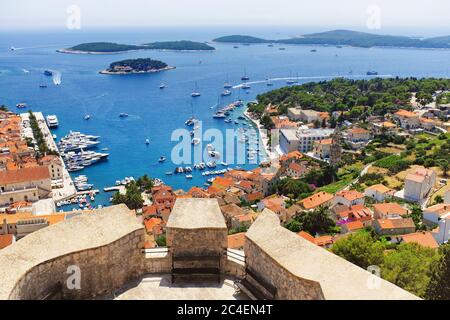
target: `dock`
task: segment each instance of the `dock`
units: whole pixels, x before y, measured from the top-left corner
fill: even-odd
[[[120,186],[106,187],[102,190],[105,192],[119,192],[123,194],[125,194],[126,190],[125,186],[121,185]]]

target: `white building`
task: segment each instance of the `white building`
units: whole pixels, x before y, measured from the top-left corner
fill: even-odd
[[[417,202],[421,202],[427,198],[436,182],[436,174],[433,170],[422,167],[417,167],[414,171],[410,173],[406,176],[405,181],[404,198],[408,200]]]
[[[429,224],[438,225],[437,229],[433,230],[432,234],[436,241],[440,244],[447,242],[450,238],[450,204],[437,204],[424,210],[423,213],[424,220]]]
[[[360,204],[361,205],[363,205],[365,200],[365,195],[355,190],[343,190],[336,193],[335,196],[332,201],[333,205],[333,206],[338,204],[343,205],[348,207]]]
[[[389,195],[392,195],[393,191],[393,190],[381,184],[377,184],[366,188],[364,192],[365,196],[373,199],[379,202],[383,202]]]
[[[445,194],[444,199],[444,203],[449,204],[450,204],[450,188]]]

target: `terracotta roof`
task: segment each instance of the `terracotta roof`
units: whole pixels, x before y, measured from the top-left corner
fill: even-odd
[[[245,241],[245,233],[243,232],[241,233],[234,234],[232,235],[228,235],[228,248],[233,249],[241,249],[244,247]]]
[[[378,203],[380,204],[375,204],[373,205],[374,211],[376,211],[380,212],[383,216],[390,215],[400,215],[402,216],[408,214],[408,210],[396,203]]]
[[[14,236],[11,234],[6,234],[4,235],[0,235],[0,250],[12,244],[14,239]]]
[[[372,212],[368,208],[363,205],[354,205],[349,208],[349,210],[340,212],[339,214],[341,218],[345,218],[353,215],[353,219],[355,219],[359,220],[363,218],[370,217],[371,219],[372,215]]]
[[[218,176],[218,177],[215,178],[213,182],[213,186],[215,186],[219,188],[226,188],[230,187],[233,183],[233,179],[229,178],[226,178]]]
[[[425,209],[424,210],[425,212],[434,213],[440,216],[441,217],[450,213],[450,204],[446,204],[442,203],[443,204],[437,204],[432,206]]]
[[[0,184],[4,185],[24,182],[35,181],[39,180],[50,179],[50,173],[48,167],[40,166],[34,166],[36,167],[25,168],[11,171],[7,170],[3,171],[0,171]]]
[[[377,184],[366,188],[366,190],[372,190],[376,191],[380,193],[386,193],[390,191],[391,191],[391,189],[387,187],[382,184]]]
[[[316,144],[325,145],[331,145],[333,141],[333,139],[329,138],[331,139],[323,139],[315,142]]]
[[[415,117],[419,116],[415,113],[402,109],[401,109],[395,113],[395,115],[408,118]]]
[[[404,242],[407,243],[417,243],[425,247],[433,248],[434,249],[439,247],[439,245],[436,241],[433,236],[430,232],[416,232],[418,233],[414,233],[401,236]]]
[[[188,192],[188,194],[194,197],[209,198],[210,196],[208,192],[198,187],[192,187]]]
[[[364,194],[361,193],[355,190],[343,190],[338,192],[337,191],[336,196],[344,197],[343,198],[349,201],[351,201],[365,197]]]
[[[310,242],[319,246],[325,246],[334,243],[333,237],[328,235],[322,236],[316,238],[309,234],[309,233],[303,231],[299,231],[301,232],[297,233],[299,236],[305,239]]]
[[[426,177],[429,177],[433,175],[434,173],[435,172],[431,169],[427,169],[423,167],[417,167],[406,176],[405,180],[409,180],[414,181],[420,183],[422,183]]]
[[[283,197],[277,196],[271,196],[261,200],[261,202],[263,202],[265,208],[267,208],[271,210],[276,213],[280,212],[281,209],[284,208],[285,203],[285,199]]]
[[[383,127],[388,128],[392,128],[397,126],[391,122],[385,121],[386,122],[382,122],[381,125]]]
[[[154,229],[154,227],[159,226],[163,223],[163,220],[159,218],[154,218],[156,217],[152,218],[151,218],[144,221],[145,228],[147,233],[152,233]]]
[[[235,204],[231,203],[233,204],[228,204],[220,207],[222,214],[234,217],[235,216],[237,216],[245,214],[246,212],[245,210]]]
[[[352,134],[360,134],[366,133],[370,132],[365,129],[358,127],[356,127],[349,130]]]
[[[413,218],[403,218],[399,219],[378,219],[376,220],[381,229],[392,229],[411,228],[415,228],[415,225],[412,219]]]
[[[315,238],[313,236],[308,233],[304,231],[301,231],[297,233],[299,236],[305,239],[314,244],[316,244],[315,242]]]
[[[292,170],[297,172],[298,173],[302,173],[304,170],[304,168],[300,165],[297,163],[293,162],[291,163],[290,163],[288,168]]]
[[[251,193],[244,195],[244,199],[248,202],[252,202],[258,200],[260,200],[264,198],[264,195],[260,192],[254,192],[252,193]]]
[[[209,188],[208,186],[207,192],[211,195],[215,195],[222,192],[222,190],[216,187],[212,186],[210,186]]]
[[[364,228],[364,226],[360,219],[355,221],[352,221],[345,224],[345,225],[349,232],[350,231],[354,231],[359,230]]]
[[[302,207],[308,210],[311,209],[315,208],[329,201],[333,198],[333,195],[322,191],[317,193],[298,202]]]
[[[152,205],[143,207],[143,214],[146,215],[152,215],[157,214],[157,210],[158,206],[154,204]]]
[[[299,159],[303,158],[303,154],[301,152],[297,151],[293,151],[280,157],[280,160],[283,161],[289,160],[294,158],[295,159]]]

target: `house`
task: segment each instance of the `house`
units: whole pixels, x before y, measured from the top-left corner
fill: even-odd
[[[248,212],[235,204],[231,203],[233,204],[228,204],[220,207],[222,213],[225,219],[228,228],[231,229],[232,227],[232,221],[234,217],[245,215]]]
[[[18,201],[35,202],[41,199],[50,198],[52,195],[52,190],[51,177],[49,169],[47,166],[34,166],[12,170],[6,170],[0,171],[0,206],[4,206]]]
[[[253,203],[260,200],[264,198],[264,195],[260,192],[251,192],[253,193],[248,193],[242,196],[243,199],[248,203]]]
[[[437,225],[441,219],[450,214],[450,203],[440,203],[442,204],[437,204],[429,207],[423,210],[423,215],[424,221],[431,225]]]
[[[322,159],[329,159],[331,155],[331,148],[333,141],[333,139],[329,138],[330,139],[325,139],[317,141],[314,142],[313,154],[315,158]]]
[[[355,127],[347,131],[347,140],[353,149],[358,149],[363,147],[370,141],[371,137],[371,135],[369,131],[365,129],[359,127]]]
[[[431,232],[427,232],[421,231],[423,232],[418,232],[399,236],[399,242],[410,243],[417,243],[424,247],[430,248],[432,249],[436,249],[440,246],[434,238]]]
[[[377,219],[389,219],[398,218],[404,216],[408,214],[408,210],[396,203],[381,203],[377,204],[373,205],[374,214],[374,218]]]
[[[63,165],[60,157],[59,156],[51,155],[47,155],[40,159],[41,164],[48,167],[51,177],[52,180],[58,180],[63,179]]]
[[[329,193],[321,191],[321,192],[316,193],[304,199],[297,202],[297,203],[302,209],[307,210],[312,210],[321,206],[322,206],[326,207],[331,205],[331,202],[333,198],[333,195]]]
[[[218,189],[225,190],[232,186],[234,182],[233,183],[233,179],[229,178],[221,177],[222,176],[217,176],[214,180],[213,179],[212,186]]]
[[[373,199],[379,202],[380,202],[384,201],[387,197],[392,196],[394,192],[395,191],[381,184],[377,184],[366,188],[364,192],[364,195],[369,198]]]
[[[160,228],[163,224],[164,223],[162,219],[161,218],[153,217],[154,218],[146,219],[144,222],[145,229],[147,234],[153,236],[155,239],[159,234],[160,232],[158,231],[162,228]]]
[[[387,135],[395,133],[395,131],[397,127],[394,123],[388,121],[384,121],[384,122],[377,123],[373,123],[373,128],[372,128],[374,135],[378,135],[387,134]]]
[[[301,109],[300,112],[300,120],[307,123],[315,122],[315,121],[320,119],[319,114],[319,112],[313,110],[307,109]]]
[[[296,130],[290,129],[281,129],[279,141],[281,150],[286,153],[294,151],[299,151],[305,153],[312,150],[314,145],[314,141],[322,140],[329,137],[334,133],[334,129],[326,129],[322,128],[318,129],[311,129],[305,126],[302,126]]]
[[[157,207],[158,216],[159,214],[163,219],[163,220],[167,222],[168,218],[173,207],[177,197],[174,193],[171,187],[164,185],[160,185],[158,186],[154,186],[151,191],[152,198],[153,202]]]
[[[301,111],[303,111],[299,108],[288,108],[287,113],[288,118],[293,121],[300,121],[302,117]]]
[[[271,117],[270,117],[274,125],[275,129],[283,129],[294,128],[294,129],[298,127],[298,123],[291,121],[285,116],[273,116]]]
[[[250,193],[254,190],[255,186],[255,185],[253,182],[245,180],[241,180],[239,181],[234,183],[234,186],[239,189],[245,192],[246,193]]]
[[[415,129],[420,127],[419,115],[413,112],[408,111],[403,109],[401,109],[394,114],[394,118],[399,124],[401,128],[409,130],[410,129]]]
[[[363,205],[364,203],[364,194],[361,193],[355,190],[343,190],[336,193],[335,196],[332,201],[333,205],[340,204],[350,207],[354,205],[358,205],[359,204]]]
[[[352,221],[345,223],[341,225],[341,233],[344,234],[356,232],[360,230],[364,229],[365,226],[361,220],[355,220],[357,221]]]
[[[398,218],[396,219],[374,219],[373,225],[375,232],[380,235],[400,235],[407,234],[415,232],[415,226],[414,221],[410,218]]]
[[[226,246],[230,249],[243,250],[245,242],[245,233],[243,232],[239,233],[233,234],[232,235],[228,235],[227,239],[228,243],[228,246]]]
[[[186,193],[189,195],[193,198],[209,198],[210,196],[208,192],[198,187],[193,187]]]
[[[427,197],[430,193],[436,182],[436,174],[434,170],[423,168],[425,167],[417,167],[411,172],[406,176],[405,181],[404,198],[408,200],[418,202],[423,202]]]
[[[300,161],[304,159],[304,155],[300,152],[297,150],[290,152],[281,156],[279,159],[280,165],[282,169],[286,170],[290,163],[300,163]]]
[[[286,170],[286,175],[295,179],[297,179],[304,176],[309,170],[308,163],[306,162],[298,163],[292,162],[292,164],[291,162]]]
[[[420,123],[420,126],[425,130],[430,131],[434,131],[435,128],[437,124],[437,122],[431,119],[425,118],[421,118],[419,119]]]
[[[304,231],[299,231],[301,232],[297,233],[299,236],[312,243],[316,245],[324,248],[328,248],[331,247],[334,242],[334,240],[333,236],[327,235],[316,237],[314,237],[308,233]]]
[[[363,205],[359,204],[351,206],[347,209],[349,210],[344,210],[340,211],[337,215],[338,220],[341,221],[359,221],[363,222],[364,226],[370,226],[371,224],[373,214],[372,214],[371,210]]]

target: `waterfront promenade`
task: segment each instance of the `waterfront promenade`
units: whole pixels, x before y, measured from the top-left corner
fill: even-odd
[[[77,195],[77,191],[75,187],[71,177],[66,167],[62,158],[60,157],[61,162],[63,167],[63,187],[59,188],[53,189],[53,201],[57,202],[72,198]],[[50,130],[47,125],[45,118],[42,112],[33,112],[38,122],[40,129],[43,134],[47,144],[48,148],[53,150],[58,151],[56,143],[54,140]],[[22,119],[22,123],[28,121],[29,121],[29,113],[22,113],[20,115]]]

